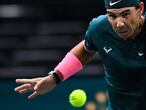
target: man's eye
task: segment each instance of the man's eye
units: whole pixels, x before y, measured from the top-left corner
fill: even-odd
[[[110,18],[115,19],[117,17],[114,15],[109,15]]]
[[[120,16],[125,17],[126,17],[131,14],[129,13],[124,13]]]

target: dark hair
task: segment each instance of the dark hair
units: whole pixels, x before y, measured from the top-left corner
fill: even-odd
[[[136,11],[138,9],[140,9],[140,5],[139,4],[136,6],[135,7]]]

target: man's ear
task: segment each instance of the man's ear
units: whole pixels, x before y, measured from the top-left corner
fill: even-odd
[[[140,10],[140,14],[142,15],[144,12],[144,2],[142,2],[139,4],[140,8],[139,6]]]

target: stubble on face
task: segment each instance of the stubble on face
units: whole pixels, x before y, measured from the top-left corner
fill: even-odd
[[[134,8],[136,7],[125,7],[127,8],[113,9],[107,9],[108,17],[108,19],[115,32],[117,33],[119,37],[125,40],[128,39],[134,39],[136,35],[140,32],[144,23],[143,20],[144,22],[144,16],[140,15],[138,11]]]

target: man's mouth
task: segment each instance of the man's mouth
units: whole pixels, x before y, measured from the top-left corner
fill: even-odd
[[[118,35],[125,38],[125,36],[126,38],[128,34],[128,30],[118,30],[117,33]]]
[[[126,33],[128,31],[126,30],[119,30],[116,32],[121,33]]]
[[[118,30],[117,33],[121,34],[125,34],[129,31],[125,30]]]

